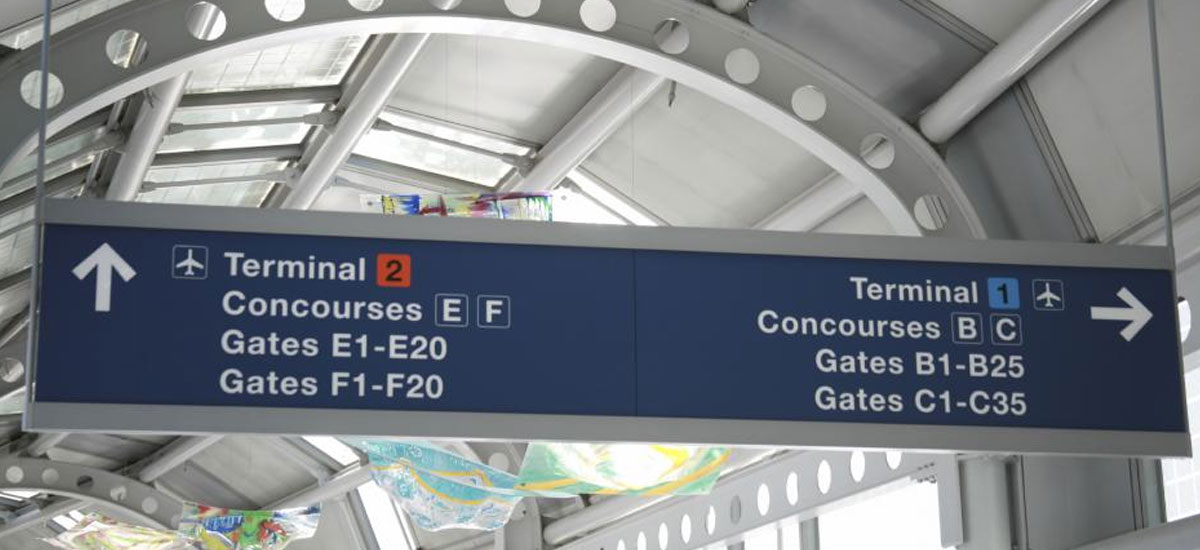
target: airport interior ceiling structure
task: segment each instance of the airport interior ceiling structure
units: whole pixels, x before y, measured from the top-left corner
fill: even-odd
[[[362,212],[377,208],[380,195],[422,193],[552,192],[556,222],[1129,244],[1161,244],[1160,185],[1146,2],[1135,0],[1092,2],[1095,14],[1037,65],[972,114],[950,122],[930,116],[931,108],[984,57],[1054,0],[756,0],[730,14],[692,0],[374,0],[55,0],[52,43],[80,46],[100,28],[121,28],[87,59],[51,59],[51,102],[71,109],[53,129],[46,152],[46,190],[52,196],[235,207]],[[502,546],[562,546],[656,509],[660,501],[602,497],[530,501],[533,542],[455,530],[432,532],[417,529],[371,484],[364,456],[330,437],[187,436],[87,433],[40,435],[20,432],[24,385],[7,374],[0,383],[0,422],[9,455],[45,459],[128,476],[176,499],[246,509],[325,502],[319,535],[293,548],[466,550]],[[1160,1],[1159,26],[1170,190],[1177,203],[1179,293],[1200,292],[1200,154],[1200,68],[1199,1]],[[0,277],[1,357],[24,357],[34,231],[35,160],[23,120],[34,120],[35,88],[23,85],[0,87],[0,106],[15,119],[0,131]],[[27,488],[0,491],[0,549],[31,549],[90,510],[123,513],[91,498]],[[17,82],[36,64],[41,35],[40,1],[6,0],[0,3],[0,82]],[[723,480],[779,468],[843,469],[853,454],[835,453],[813,463],[802,450],[738,449]],[[868,469],[950,486],[952,481],[929,473],[945,466],[936,456],[868,453]],[[1200,510],[1200,476],[1182,461],[1165,463],[1169,513],[1179,516]],[[525,443],[445,441],[445,448],[501,468],[519,466]],[[496,24],[461,24],[454,17],[463,10]],[[686,14],[672,24],[647,18],[660,11]],[[612,31],[619,45],[579,37]],[[196,4],[206,16],[199,24],[184,12]],[[939,497],[926,483],[919,498]],[[813,84],[793,84],[794,73]]]

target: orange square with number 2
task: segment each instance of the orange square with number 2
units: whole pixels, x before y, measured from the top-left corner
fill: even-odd
[[[378,254],[377,259],[377,285],[383,287],[397,287],[406,288],[411,286],[411,272],[412,264],[410,254]]]

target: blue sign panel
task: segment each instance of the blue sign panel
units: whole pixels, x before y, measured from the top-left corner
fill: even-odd
[[[48,223],[44,229],[44,262],[35,403],[453,412],[926,426],[1031,428],[1186,434],[1172,275],[1167,269],[973,263],[630,248],[299,235]]]

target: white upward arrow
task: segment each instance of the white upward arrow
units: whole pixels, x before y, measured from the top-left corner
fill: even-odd
[[[1121,331],[1121,336],[1127,341],[1131,341],[1149,321],[1154,315],[1126,288],[1122,287],[1116,295],[1129,307],[1091,307],[1091,318],[1095,320],[1120,321],[1128,321],[1128,325]]]
[[[92,271],[96,271],[95,303],[94,308],[96,312],[109,312],[111,308],[112,276],[114,270],[126,283],[136,276],[136,272],[109,244],[104,243],[73,269],[73,274],[80,280],[84,280]]]

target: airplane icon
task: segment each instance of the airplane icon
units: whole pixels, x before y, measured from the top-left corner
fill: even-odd
[[[177,245],[173,248],[173,268],[172,277],[178,279],[205,279],[207,274],[208,248],[203,246]]]
[[[1056,280],[1038,279],[1034,281],[1034,291],[1035,295],[1034,304],[1034,309],[1045,311],[1062,311],[1065,307],[1062,281]]]
[[[175,265],[176,269],[184,268],[185,270],[184,276],[195,276],[195,270],[199,269],[203,270],[204,265],[194,259],[194,249],[187,249],[187,258]]]

